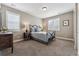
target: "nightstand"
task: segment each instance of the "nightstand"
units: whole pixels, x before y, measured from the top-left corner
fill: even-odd
[[[31,39],[30,38],[30,32],[24,32],[23,35],[24,41]]]

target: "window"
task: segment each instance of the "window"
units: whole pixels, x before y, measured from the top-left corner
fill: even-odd
[[[48,22],[48,30],[59,31],[60,29],[60,19],[58,18],[52,18],[54,19],[50,19]]]
[[[9,31],[20,31],[20,15],[9,11],[7,11],[6,14],[7,23],[7,27]]]

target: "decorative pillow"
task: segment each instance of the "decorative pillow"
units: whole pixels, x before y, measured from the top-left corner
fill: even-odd
[[[31,31],[34,32],[40,32],[41,30],[41,28],[40,27],[36,25],[32,25],[31,27]]]
[[[31,28],[31,31],[34,32],[35,32],[34,28]]]
[[[41,30],[41,28],[38,27],[37,30],[39,33]]]

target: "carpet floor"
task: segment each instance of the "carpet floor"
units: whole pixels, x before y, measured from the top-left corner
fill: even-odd
[[[49,43],[51,44],[46,45],[36,41],[32,40],[25,41],[21,41],[16,43],[14,43],[14,50],[13,54],[11,54],[10,49],[11,48],[3,50],[2,53],[4,56],[73,56],[77,55],[76,51],[74,49],[74,42],[70,41],[63,40],[59,39],[57,39],[51,42]]]

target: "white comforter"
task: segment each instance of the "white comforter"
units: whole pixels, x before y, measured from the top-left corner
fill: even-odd
[[[47,35],[47,32],[31,32],[32,36],[43,41],[48,42],[48,38],[50,38],[50,35]]]

